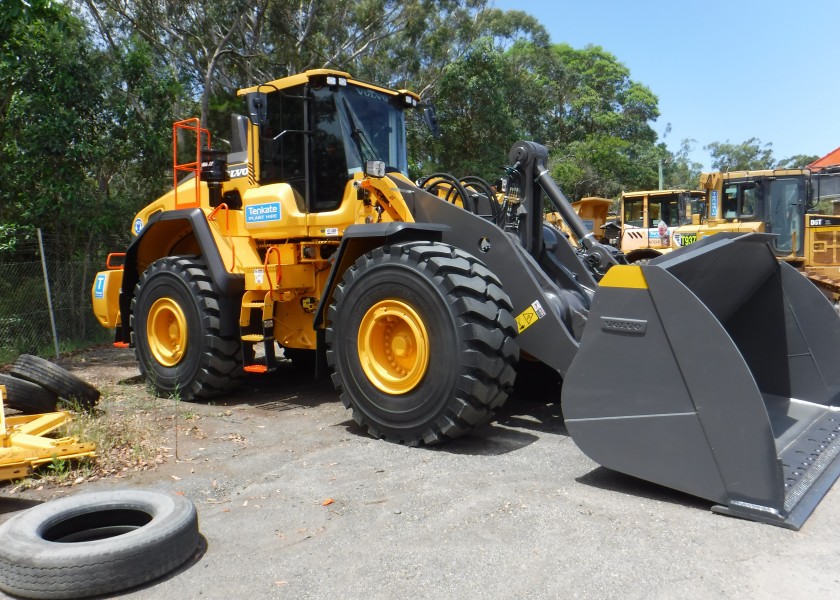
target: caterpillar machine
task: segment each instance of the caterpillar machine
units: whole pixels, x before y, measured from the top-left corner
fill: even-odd
[[[240,91],[248,114],[235,117],[232,153],[210,150],[209,135],[194,122],[175,123],[176,140],[184,127],[196,134],[195,156],[174,164],[175,188],[138,212],[133,238],[118,266],[97,274],[92,290],[93,308],[102,325],[116,329],[117,343],[133,346],[141,370],[158,393],[198,401],[231,389],[243,373],[272,370],[278,345],[293,363],[327,365],[342,402],[373,437],[410,445],[431,444],[461,435],[487,420],[505,400],[517,374],[518,358],[540,361],[564,377],[561,401],[568,432],[583,452],[606,467],[712,501],[717,512],[798,529],[839,475],[840,320],[822,294],[796,271],[776,260],[767,235],[720,234],[642,265],[628,265],[620,252],[595,240],[546,171],[547,149],[533,142],[517,142],[509,152],[508,197],[499,209],[482,214],[467,198],[452,203],[407,179],[404,112],[418,108],[419,96],[366,83],[341,72],[317,69]],[[575,245],[542,218],[545,197],[578,238]]]
[[[698,240],[722,232],[763,232],[775,234],[769,245],[776,257],[794,266],[836,302],[840,297],[840,216],[834,214],[835,201],[840,197],[840,170],[835,168],[812,172],[806,169],[785,169],[702,173],[700,180],[701,187],[707,192],[708,202],[702,223],[679,227],[674,231],[673,238],[676,246],[687,246]]]

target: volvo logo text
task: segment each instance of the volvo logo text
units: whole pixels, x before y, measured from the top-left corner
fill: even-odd
[[[635,334],[643,334],[646,332],[647,322],[646,320],[640,320],[619,318],[607,317],[601,317],[602,327],[603,330]]]

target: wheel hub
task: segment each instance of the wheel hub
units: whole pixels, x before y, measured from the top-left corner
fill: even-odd
[[[396,395],[408,393],[418,385],[427,372],[429,361],[429,349],[428,336],[422,319],[414,309],[402,302],[395,300],[383,300],[371,306],[362,319],[359,330],[358,343],[358,350],[362,368],[371,383],[383,392]]]
[[[175,300],[165,297],[155,301],[149,311],[147,322],[147,338],[152,355],[162,365],[166,367],[173,367],[179,363],[186,352],[188,337],[186,318],[183,311]]]

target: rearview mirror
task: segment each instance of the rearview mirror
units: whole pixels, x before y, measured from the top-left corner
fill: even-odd
[[[267,94],[263,92],[255,92],[247,94],[246,99],[247,99],[248,117],[253,125],[262,126],[267,121]]]
[[[427,104],[423,110],[423,118],[426,125],[434,138],[440,138],[440,130],[434,107],[431,104]]]

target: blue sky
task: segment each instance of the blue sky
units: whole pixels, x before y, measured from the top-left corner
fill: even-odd
[[[840,145],[840,81],[835,64],[840,55],[840,2],[836,0],[812,0],[808,3],[774,0],[705,0],[647,0],[635,3],[629,0],[531,0],[527,1],[492,0],[496,7],[505,10],[521,10],[537,18],[548,30],[554,43],[565,42],[578,49],[590,44],[603,47],[630,69],[631,79],[647,86],[659,97],[660,118],[653,124],[661,139],[669,122],[672,129],[664,139],[670,150],[676,150],[684,137],[697,140],[692,158],[710,168],[710,156],[702,147],[714,141],[740,143],[754,137],[764,143],[771,142],[776,160],[799,154],[825,155]]]

